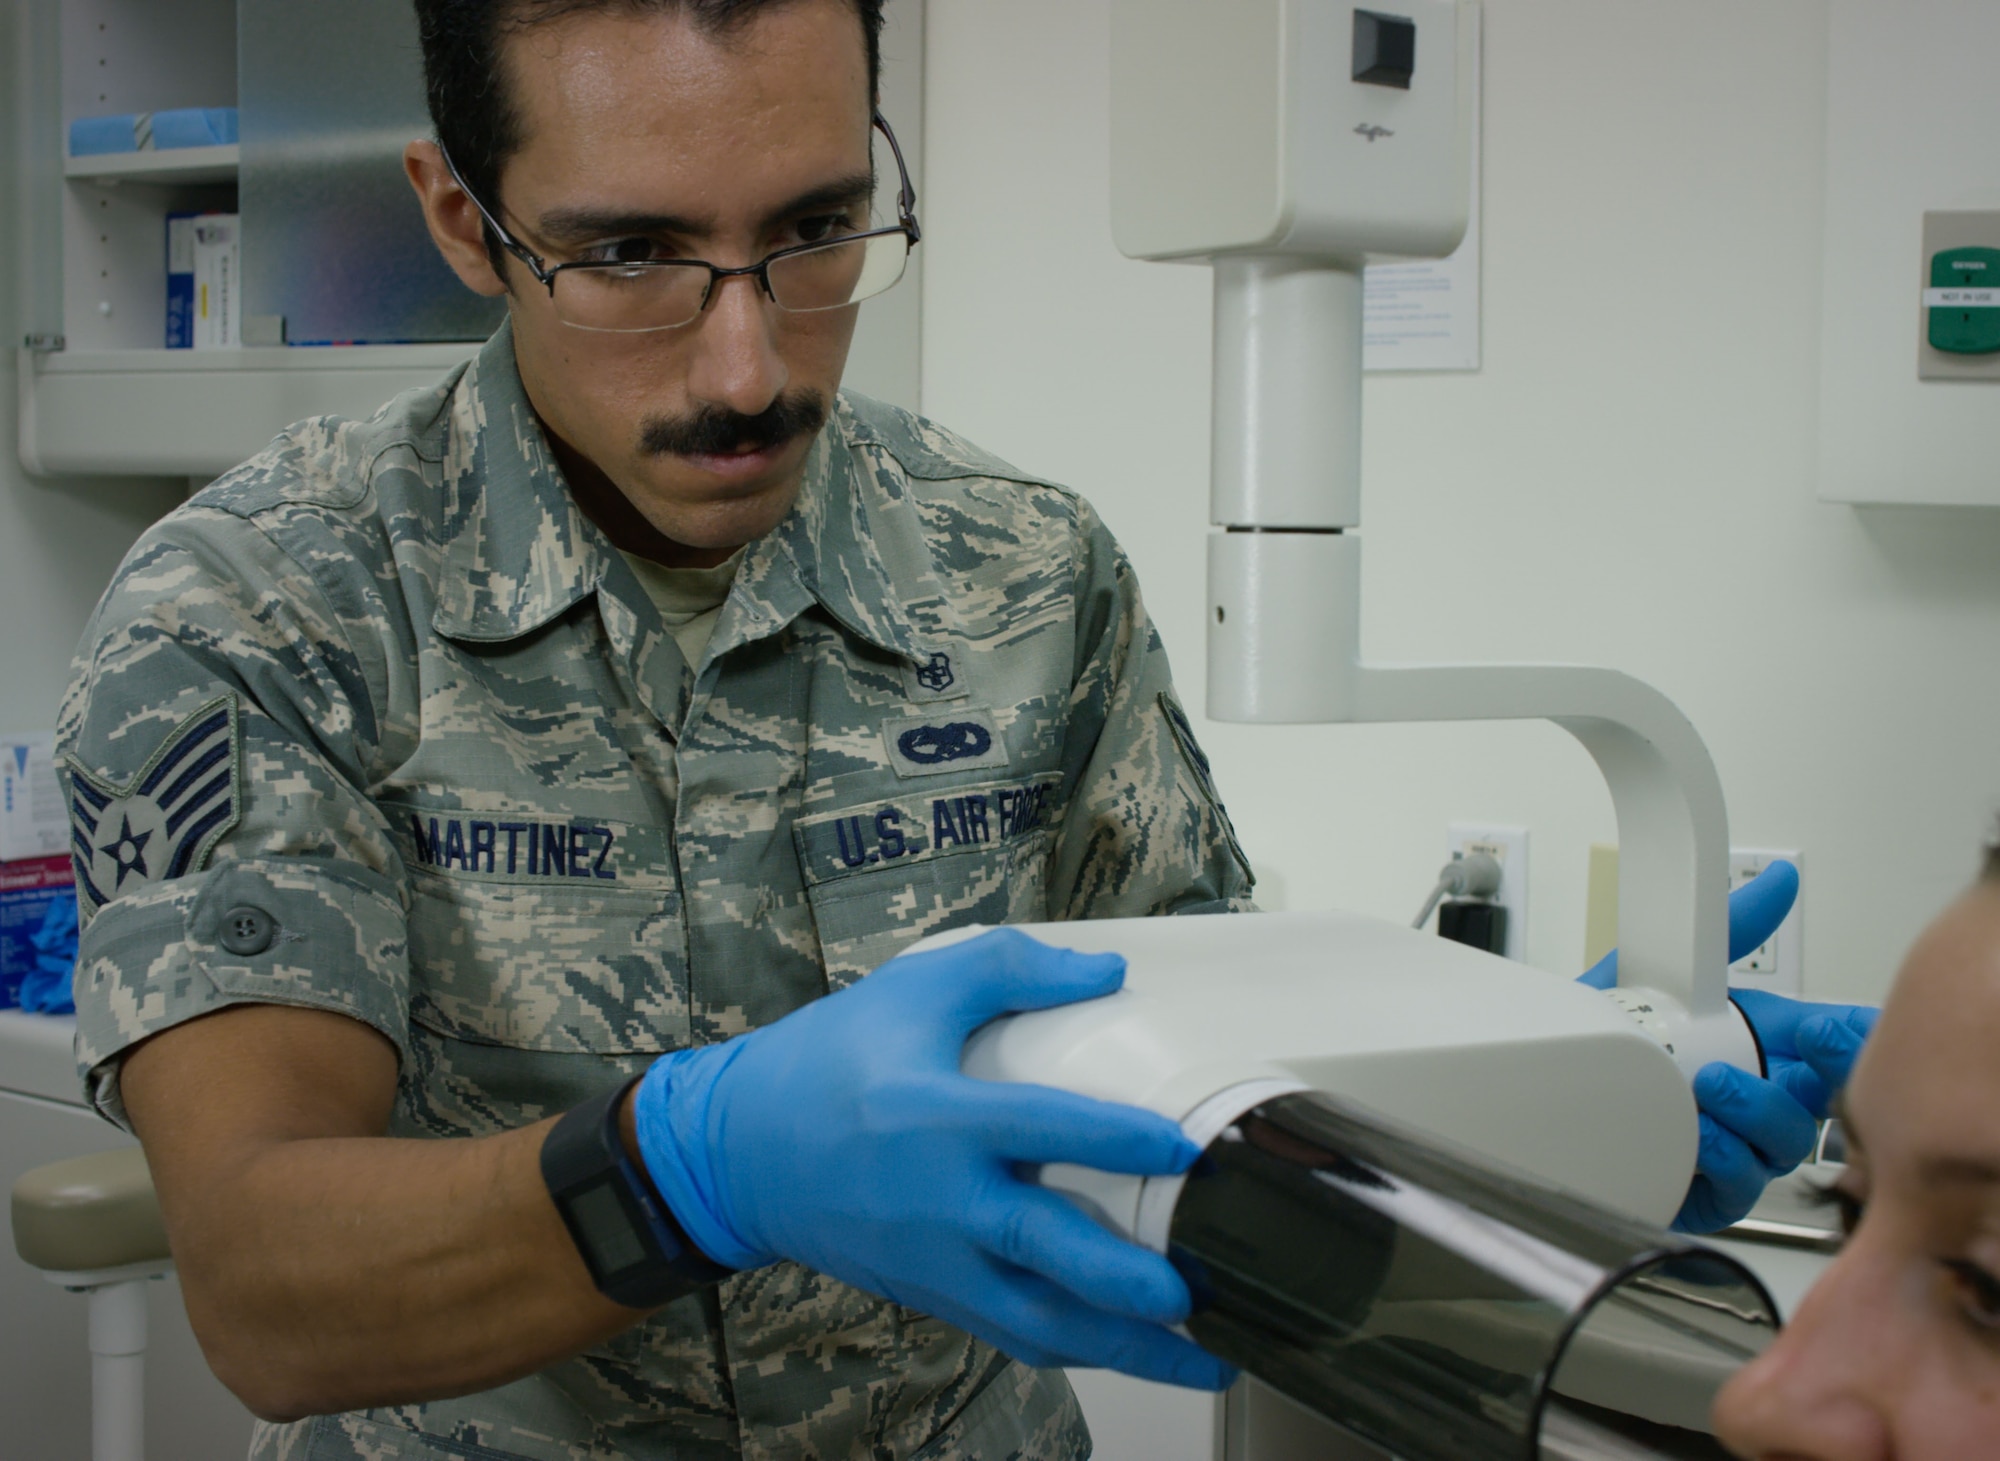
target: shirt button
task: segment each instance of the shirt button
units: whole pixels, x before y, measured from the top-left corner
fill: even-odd
[[[248,905],[240,905],[228,911],[223,918],[220,942],[225,950],[239,956],[253,956],[265,952],[273,942],[276,925],[270,915],[260,908]]]

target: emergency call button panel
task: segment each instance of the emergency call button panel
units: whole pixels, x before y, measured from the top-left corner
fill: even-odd
[[[1916,309],[1913,330],[1919,381],[1981,381],[2000,386],[2000,208],[1979,210],[1927,211],[1922,216],[1921,250],[1910,283]]]
[[[2000,352],[2000,247],[1966,247],[1939,251],[1931,259],[1930,280],[1926,295],[1928,340],[1933,349],[1954,354],[1981,355]]]

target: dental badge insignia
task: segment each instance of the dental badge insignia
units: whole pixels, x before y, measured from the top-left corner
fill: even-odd
[[[959,708],[942,717],[922,716],[890,719],[883,724],[883,736],[888,759],[899,777],[920,777],[1005,765],[1009,759],[1004,738],[992,711],[981,708]]]
[[[73,859],[79,895],[92,909],[133,890],[201,870],[215,844],[241,817],[238,709],[234,695],[213,699],[182,721],[154,752],[142,769],[122,788],[80,767],[72,756],[65,758]]]

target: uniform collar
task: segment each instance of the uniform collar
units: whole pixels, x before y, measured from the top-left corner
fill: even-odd
[[[438,531],[442,552],[433,627],[452,639],[492,642],[510,640],[548,623],[598,587],[611,548],[600,531],[577,506],[522,386],[514,358],[510,323],[503,323],[462,374],[451,400],[451,424],[445,462],[444,519]]]
[[[631,585],[631,597],[649,605],[632,574],[597,526],[577,506],[520,382],[509,324],[504,323],[466,369],[454,391],[445,472],[445,518],[440,527],[441,560],[433,627],[455,640],[498,642],[529,634],[602,587]],[[811,447],[798,500],[772,533],[750,545],[715,635],[717,651],[776,633],[814,601],[848,632],[897,657],[921,666],[931,650],[907,617],[912,604],[936,602],[930,582],[899,583],[884,559],[884,541],[910,536],[885,527],[881,483],[859,465],[850,442],[851,419],[843,401]]]
[[[853,449],[846,406],[840,402],[809,452],[799,496],[791,511],[767,537],[751,547],[739,578],[740,596],[749,604],[768,598],[774,611],[789,597],[787,578],[850,634],[886,652],[919,665],[927,658],[906,612],[915,584],[899,583],[883,559],[883,504],[877,501],[879,486]]]

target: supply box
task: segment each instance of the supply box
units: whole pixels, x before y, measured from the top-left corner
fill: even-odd
[[[54,763],[55,735],[45,732],[0,740],[0,1008],[18,1006],[22,981],[37,970],[38,950],[33,942],[55,902],[74,899],[73,872],[69,856],[70,825]]]
[[[74,874],[68,855],[0,862],[0,1009],[20,1005],[22,982],[37,971],[39,951],[33,940],[43,927],[52,906],[63,900],[75,901]]]
[[[242,340],[241,237],[240,216],[231,212],[175,213],[167,218],[167,274],[166,341],[167,348],[215,349],[240,347]]]

